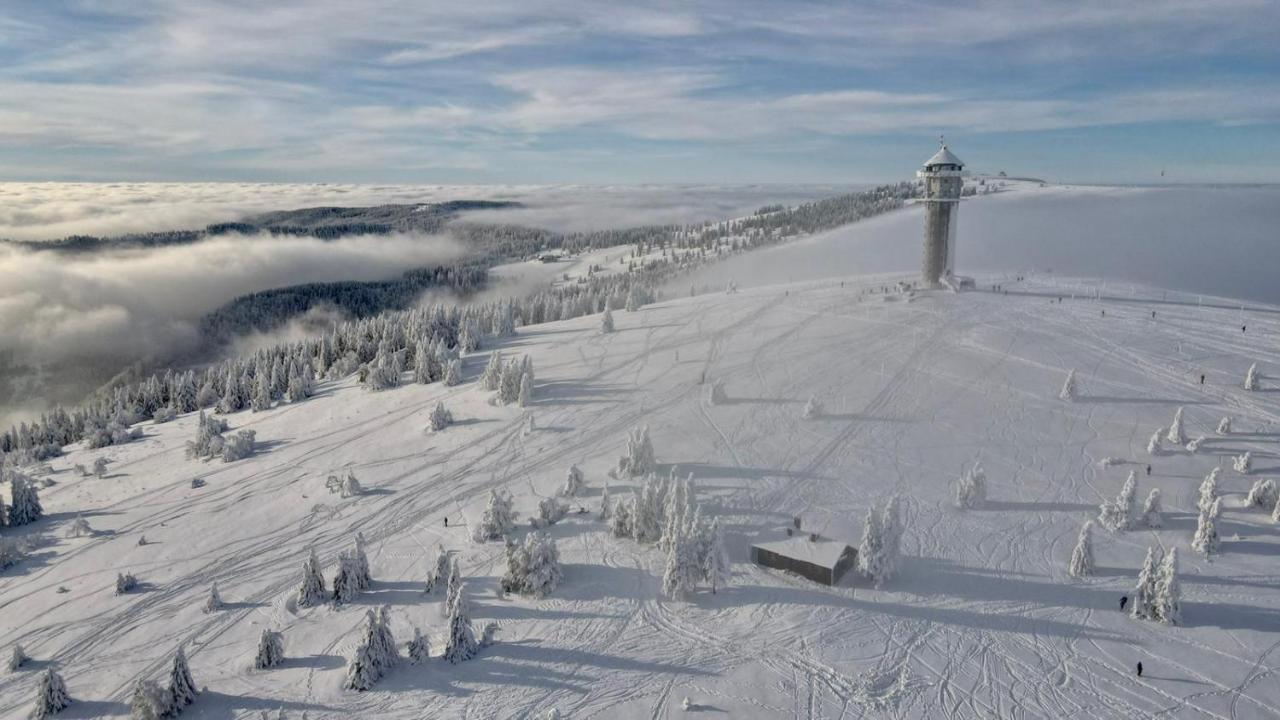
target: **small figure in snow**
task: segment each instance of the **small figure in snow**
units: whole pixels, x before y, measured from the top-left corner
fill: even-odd
[[[1120,609],[1123,612],[1126,606],[1128,600],[1128,596],[1122,596],[1119,603]]]
[[[448,527],[448,519],[446,515],[444,518],[444,526],[447,527]]]
[[[1205,374],[1201,374],[1200,377],[1200,385],[1204,386],[1205,382]]]
[[[1142,677],[1143,671],[1143,666],[1141,662],[1137,662],[1137,675],[1138,677]]]
[[[1156,317],[1156,311],[1153,310],[1152,313],[1152,319],[1155,319]]]
[[[1244,325],[1242,325],[1242,333],[1246,332],[1246,326]]]
[[[1105,310],[1104,308],[1101,312],[1101,316],[1104,317],[1106,316]]]
[[[147,545],[147,540],[144,534],[139,539],[137,543],[138,546],[143,546]]]
[[[1152,471],[1152,467],[1150,464],[1146,465],[1146,475],[1150,476]]]

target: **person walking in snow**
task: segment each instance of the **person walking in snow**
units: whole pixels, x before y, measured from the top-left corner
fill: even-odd
[[[444,516],[444,526],[447,527],[448,527],[448,520],[447,516]]]
[[[1128,600],[1128,596],[1122,596],[1119,603],[1121,612],[1123,612],[1126,606]]]
[[[1152,467],[1149,463],[1147,466],[1146,464],[1146,475],[1150,476],[1152,471]]]
[[[1137,662],[1137,675],[1138,677],[1142,677],[1143,671],[1143,666],[1141,662]]]
[[[1200,385],[1204,386],[1205,382],[1205,374],[1202,373],[1200,376]]]

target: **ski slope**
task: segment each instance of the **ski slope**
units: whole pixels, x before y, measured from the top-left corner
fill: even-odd
[[[567,718],[760,717],[831,718],[1143,717],[1264,718],[1280,716],[1280,526],[1241,502],[1254,477],[1280,474],[1280,307],[1195,299],[1135,287],[1097,300],[1088,281],[978,277],[980,289],[1002,280],[1009,291],[891,295],[868,292],[901,278],[883,275],[763,287],[666,301],[614,316],[618,332],[602,335],[597,316],[535,326],[465,359],[467,383],[364,392],[351,381],[320,384],[317,398],[267,411],[226,416],[233,429],[254,428],[262,449],[247,461],[207,464],[183,458],[196,418],[145,428],[144,440],[93,452],[75,447],[52,463],[56,485],[41,491],[48,518],[8,533],[39,533],[45,544],[24,564],[0,574],[0,652],[21,641],[37,667],[0,675],[0,718],[26,717],[41,663],[56,663],[76,702],[58,717],[125,717],[130,687],[138,676],[164,679],[174,648],[184,642],[197,685],[206,688],[183,718],[254,718],[279,708],[294,718],[524,717],[554,707]],[[721,517],[735,572],[729,590],[674,603],[659,594],[664,556],[655,548],[612,538],[596,516],[601,485],[623,498],[632,484],[607,478],[633,425],[649,424],[659,462],[694,474],[704,512]],[[339,689],[366,609],[387,603],[398,641],[422,627],[438,654],[443,640],[442,595],[422,596],[421,586],[439,544],[459,555],[476,623],[497,621],[500,641],[469,663],[401,666],[369,693]],[[566,579],[548,599],[498,598],[503,547],[470,543],[465,520],[478,517],[490,488],[510,489],[524,518],[560,485],[571,462],[586,472],[588,511],[554,525]],[[749,543],[779,537],[792,518],[856,545],[867,507],[901,493],[907,524],[900,575],[879,590],[849,575],[833,589],[748,563]],[[1129,469],[1138,469],[1140,498],[1153,486],[1164,492],[1165,529],[1093,536],[1099,576],[1073,581],[1065,570],[1079,528],[1121,485]],[[327,576],[358,530],[367,539],[375,586],[350,607],[301,610],[291,602],[308,548],[317,549]],[[1118,611],[1149,545],[1180,549],[1185,627],[1134,621]],[[532,356],[539,381],[531,408],[493,407],[473,383],[491,350]],[[1223,553],[1209,562],[1190,551],[1197,485],[1217,465],[1223,466]],[[1190,436],[1208,435],[1198,453],[1146,454],[1147,438],[1182,406]],[[953,509],[950,483],[976,460],[986,468],[990,499],[985,509]],[[277,670],[248,668],[262,629],[283,631],[287,661]],[[325,491],[325,476],[349,468],[361,479],[367,494],[344,500]],[[427,414],[442,399],[460,422],[438,434],[426,434]],[[133,571],[144,584],[141,593],[112,595],[117,571]],[[1076,368],[1081,398],[1070,404],[1057,399],[1065,372]],[[708,406],[703,377],[724,379],[729,402]],[[111,458],[106,479],[80,478],[69,468]],[[1240,383],[1250,362],[1259,362],[1264,390],[1246,393]],[[96,530],[90,538],[62,537],[78,513]],[[1232,472],[1230,457],[1252,449],[1254,476]],[[825,415],[802,421],[800,408],[812,394],[824,401]],[[214,580],[228,608],[201,613]],[[1222,438],[1211,432],[1222,415],[1232,415],[1235,432]]]

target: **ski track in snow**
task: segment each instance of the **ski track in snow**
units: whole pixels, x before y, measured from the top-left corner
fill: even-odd
[[[1163,303],[1157,291],[1118,301],[1071,298],[1081,285],[1035,275],[1022,284],[1001,278],[1013,293],[881,295],[886,277],[814,282],[671,300],[615,316],[617,333],[601,335],[597,316],[531,327],[465,360],[468,379],[477,376],[490,350],[534,357],[538,397],[528,409],[492,407],[473,384],[410,386],[370,395],[347,381],[321,384],[319,396],[299,405],[228,416],[233,428],[253,427],[267,447],[252,459],[224,465],[186,461],[182,450],[195,418],[146,428],[143,441],[100,451],[77,450],[52,462],[58,484],[41,494],[50,517],[30,528],[48,541],[29,562],[0,576],[0,648],[21,641],[33,657],[58,663],[76,699],[66,717],[121,717],[136,677],[162,678],[177,643],[185,643],[198,684],[210,689],[183,717],[249,718],[278,707],[311,717],[524,717],[553,706],[572,718],[681,718],[681,698],[731,717],[861,718],[1086,717],[1277,718],[1280,633],[1280,530],[1260,512],[1229,506],[1223,519],[1223,554],[1209,562],[1189,550],[1199,478],[1222,462],[1224,494],[1243,495],[1252,479],[1230,471],[1229,456],[1253,449],[1259,477],[1280,472],[1280,394],[1239,387],[1250,361],[1280,377],[1280,317],[1273,308],[1245,309],[1249,333],[1240,333],[1239,310]],[[735,567],[734,586],[681,603],[661,597],[662,552],[611,536],[597,517],[598,495],[631,427],[650,425],[659,462],[694,474],[705,512],[721,516]],[[420,593],[438,544],[459,555],[477,623],[498,622],[499,642],[470,663],[400,667],[367,694],[338,689],[366,609],[387,603],[398,640],[422,627],[439,653],[443,638],[442,595]],[[867,507],[900,493],[907,526],[900,575],[878,590],[849,575],[833,589],[748,564],[747,544],[777,535],[796,515],[810,528],[856,543]],[[467,520],[478,515],[491,488],[508,488],[525,518],[559,486],[570,462],[587,473],[586,515],[572,514],[549,530],[559,543],[566,581],[549,599],[497,599],[502,545],[469,543]],[[1098,577],[1072,581],[1064,571],[1077,531],[1133,468],[1141,494],[1160,486],[1165,499],[1166,529],[1094,534]],[[1180,548],[1186,627],[1135,622],[1116,611],[1149,545]],[[307,550],[315,547],[327,573],[358,531],[366,537],[375,587],[348,607],[298,609],[291,600]],[[1196,455],[1175,447],[1149,458],[1145,439],[1184,405],[1190,434],[1210,438]],[[988,471],[990,503],[964,512],[951,507],[951,482],[976,461]],[[247,661],[264,626],[285,633],[287,662],[277,671],[250,672]],[[37,672],[0,675],[0,717],[25,717]],[[325,492],[324,477],[350,468],[370,492],[346,501]],[[423,433],[429,411],[441,399],[461,422],[440,433]],[[70,467],[111,456],[111,479],[73,478]],[[145,591],[116,598],[110,593],[118,571],[134,571]],[[1070,367],[1081,377],[1081,399],[1064,404],[1056,394]],[[98,534],[63,540],[62,530],[81,511]],[[199,609],[214,580],[229,608],[206,616]],[[710,406],[702,378],[725,380],[728,402]],[[802,421],[800,411],[811,394],[823,400],[824,415]],[[1211,430],[1225,413],[1234,417],[1236,434],[1218,438]],[[608,480],[613,498],[626,497],[635,481]],[[1127,465],[1100,467],[1103,457],[1123,457]]]

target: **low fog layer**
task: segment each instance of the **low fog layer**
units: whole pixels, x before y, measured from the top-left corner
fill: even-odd
[[[0,417],[19,411],[38,411],[54,403],[72,403],[125,366],[139,359],[166,358],[193,346],[197,338],[196,325],[201,315],[240,295],[262,289],[316,281],[385,279],[397,276],[407,269],[452,260],[461,249],[447,237],[395,235],[351,237],[328,242],[302,237],[222,236],[192,245],[86,255],[69,255],[0,248]]]
[[[1280,186],[1256,187],[1101,188],[1091,187],[1055,187],[1031,189],[965,200],[960,206],[956,262],[958,273],[1040,271],[1134,282],[1174,290],[1280,303],[1280,285],[1275,276],[1280,264]],[[739,257],[701,271],[693,282],[718,286],[733,278],[740,286],[869,273],[918,270],[923,242],[923,214],[916,206],[790,244]],[[687,289],[689,279],[676,284]]]
[[[211,223],[237,220],[256,213],[323,205],[358,206],[479,199],[520,201],[530,206],[527,210],[466,214],[467,219],[523,224],[564,231],[714,220],[750,213],[762,205],[779,202],[791,204],[847,192],[849,187],[824,185],[687,186],[451,186],[213,183],[28,183],[0,182],[0,238],[23,240],[51,240],[77,234],[107,236],[129,233],[201,228]]]

